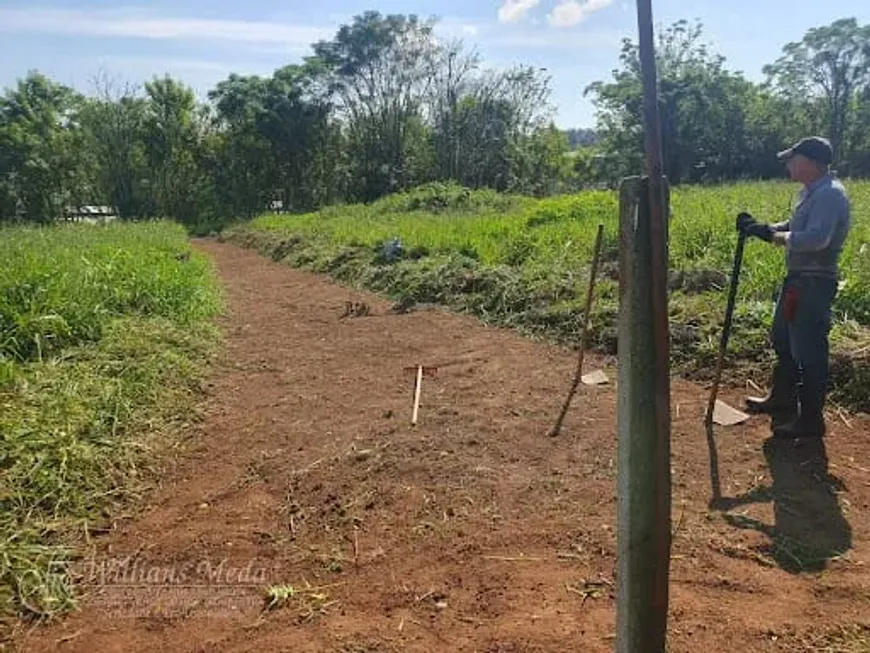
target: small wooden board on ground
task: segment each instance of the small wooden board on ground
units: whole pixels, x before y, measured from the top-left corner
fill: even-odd
[[[747,421],[751,416],[730,406],[722,401],[717,399],[714,404],[713,417],[713,422],[719,425],[726,426],[733,426]]]

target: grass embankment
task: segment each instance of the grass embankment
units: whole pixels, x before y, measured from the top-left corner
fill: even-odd
[[[599,191],[542,200],[503,196],[487,191],[470,192],[453,186],[433,185],[366,205],[336,207],[303,216],[265,216],[227,230],[223,237],[298,267],[329,274],[344,282],[387,294],[401,302],[436,302],[479,316],[483,320],[565,343],[574,343],[580,330],[589,264],[598,223],[605,224],[604,263],[593,316],[591,343],[599,351],[615,353],[618,304],[618,198],[615,192]],[[716,187],[681,187],[672,191],[670,235],[672,353],[675,367],[691,378],[708,379],[717,353],[728,283],[737,236],[733,223],[738,212],[748,210],[761,220],[778,221],[787,218],[797,188],[790,183],[748,183]],[[847,183],[852,198],[854,227],[843,260],[844,285],[836,301],[836,322],[833,332],[833,399],[855,409],[870,410],[870,292],[870,182]],[[764,384],[770,355],[767,338],[775,297],[784,269],[782,250],[753,239],[747,246],[730,348],[729,372],[748,373]],[[398,237],[403,245],[401,257],[391,262],[383,256],[383,244]]]
[[[144,486],[154,447],[171,423],[178,427],[189,417],[204,364],[218,340],[211,318],[219,308],[219,292],[210,262],[190,250],[184,230],[173,223],[158,223],[44,228],[9,228],[0,230],[0,544],[0,617],[8,626],[14,616],[42,616],[64,611],[75,603],[67,571],[89,534],[104,526],[119,505],[135,497]]]

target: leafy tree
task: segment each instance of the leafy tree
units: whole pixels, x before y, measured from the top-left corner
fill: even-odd
[[[352,168],[351,175],[355,183],[351,193],[355,198],[368,201],[387,193],[406,188],[413,174],[406,161],[406,140],[411,132],[417,130],[425,98],[433,80],[433,72],[438,50],[433,34],[431,23],[419,21],[416,16],[393,15],[383,16],[373,10],[354,18],[351,25],[342,26],[332,41],[321,41],[314,45],[315,54],[331,72],[331,86],[337,100],[337,107],[347,129],[347,145]]]
[[[758,89],[740,75],[726,70],[723,56],[712,53],[702,41],[703,28],[700,23],[692,25],[681,19],[658,34],[657,63],[660,84],[659,95],[665,173],[672,183],[738,177],[746,171],[747,154],[753,148],[747,129],[748,114],[757,101]],[[637,43],[625,38],[620,59],[621,68],[613,72],[613,82],[597,82],[588,86],[585,92],[593,96],[598,114],[602,151],[612,175],[623,176],[640,171],[643,142],[642,87]]]
[[[9,220],[20,218],[44,224],[62,217],[67,207],[94,199],[94,158],[87,149],[85,135],[79,121],[83,98],[67,87],[56,83],[33,71],[13,89],[0,96],[0,219]]]
[[[99,78],[95,97],[86,98],[34,72],[0,96],[0,220],[56,221],[70,205],[97,202],[115,205],[123,217],[169,216],[193,226],[219,219],[254,216],[279,198],[288,211],[309,211],[335,202],[372,200],[389,193],[436,180],[538,196],[609,184],[640,170],[643,147],[642,98],[637,44],[626,38],[613,78],[586,87],[597,108],[597,130],[557,130],[552,123],[550,80],[542,70],[524,65],[501,71],[483,70],[481,58],[458,42],[440,43],[433,34],[434,23],[405,15],[384,15],[371,11],[355,17],[331,39],[314,43],[314,55],[264,76],[229,75],[210,92],[206,103],[198,102],[190,88],[172,77],[153,78],[142,92]],[[773,154],[809,132],[828,132],[837,147],[839,172],[870,175],[870,28],[845,19],[808,31],[802,41],[785,45],[781,58],[766,68],[767,83],[755,84],[727,68],[724,59],[703,42],[703,25],[680,20],[659,33],[657,49],[665,170],[672,183],[780,176],[784,171]]]
[[[194,222],[202,207],[198,205],[199,193],[202,189],[196,149],[199,143],[197,107],[193,91],[182,83],[166,76],[145,83],[147,102],[143,125],[145,154],[151,174],[151,187],[158,211],[165,215],[187,223]]]
[[[844,161],[850,145],[846,139],[852,127],[856,111],[856,93],[870,83],[870,26],[859,26],[855,18],[847,18],[836,21],[829,25],[810,29],[801,41],[789,43],[784,46],[782,56],[773,63],[764,67],[764,72],[774,87],[785,97],[798,98],[805,104],[808,98],[820,97],[824,99],[824,114],[828,135],[839,161]]]
[[[598,136],[594,129],[575,128],[573,129],[569,129],[565,132],[569,142],[569,147],[573,150],[583,147],[595,146],[599,141]]]
[[[508,187],[511,192],[535,196],[546,196],[569,191],[573,171],[572,160],[567,156],[569,149],[568,136],[553,125],[549,125],[536,130],[531,134],[517,140],[513,148],[512,157],[511,176]]]
[[[520,66],[504,71],[473,75],[473,59],[464,64],[463,76],[455,76],[453,84],[444,84],[438,88],[434,127],[434,138],[439,159],[441,179],[450,179],[471,187],[490,187],[499,190],[515,190],[524,185],[518,178],[525,174],[546,175],[551,171],[539,157],[547,149],[545,142],[567,150],[567,142],[549,133],[548,121],[553,111],[548,105],[549,79],[532,67]],[[555,159],[561,159],[563,152],[559,152]],[[529,187],[541,185],[530,181]]]
[[[430,99],[429,113],[433,131],[432,139],[437,163],[437,173],[440,179],[458,180],[462,175],[462,166],[465,150],[462,134],[467,130],[467,126],[463,121],[469,117],[469,113],[460,111],[463,99],[472,93],[480,63],[479,55],[464,52],[460,42],[448,43],[439,53],[434,70],[434,76]]]
[[[209,99],[213,102],[216,113],[216,132],[211,136],[208,149],[213,157],[211,165],[220,204],[228,215],[249,218],[264,210],[273,196],[273,189],[279,185],[272,145],[259,128],[264,114],[270,80],[255,76],[248,77],[231,74],[228,79],[220,82],[209,94]]]
[[[148,176],[143,142],[145,118],[147,106],[145,99],[138,95],[137,90],[127,85],[123,87],[103,74],[96,78],[97,95],[85,103],[81,115],[81,122],[88,135],[88,150],[92,152],[99,163],[97,176],[101,194],[119,213],[122,218],[136,217],[153,213],[154,206],[143,185]]]
[[[851,145],[851,154],[849,162],[849,172],[856,176],[870,176],[870,82],[856,95],[853,111],[853,118],[848,138]]]
[[[279,69],[267,83],[263,109],[258,119],[259,131],[271,145],[279,174],[285,205],[298,210],[311,210],[333,198],[330,189],[334,182],[334,126],[331,118],[333,110],[327,91],[326,69],[318,59],[309,59],[303,66],[292,65]]]

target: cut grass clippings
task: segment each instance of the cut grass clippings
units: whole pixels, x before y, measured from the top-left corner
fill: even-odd
[[[166,438],[176,438],[196,416],[193,410],[205,366],[219,339],[211,318],[220,307],[217,286],[209,261],[189,252],[185,232],[175,224],[159,223],[2,230],[0,252],[14,251],[16,258],[0,257],[2,301],[0,313],[5,338],[0,349],[0,617],[9,628],[17,617],[46,618],[73,608],[76,596],[67,571],[74,560],[84,555],[90,534],[108,526],[121,508],[140,495],[160,458],[159,451]]]

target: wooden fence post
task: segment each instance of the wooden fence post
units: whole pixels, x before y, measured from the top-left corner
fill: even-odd
[[[661,388],[660,349],[669,343],[659,342],[655,321],[657,308],[667,297],[654,297],[657,289],[652,272],[655,261],[667,260],[667,241],[658,244],[658,253],[651,226],[649,180],[646,176],[623,179],[620,189],[620,247],[618,364],[618,502],[617,619],[617,653],[664,653],[667,625],[671,522],[669,402],[662,406],[662,393],[669,395],[669,387]],[[667,183],[662,179],[662,188],[667,199]]]

